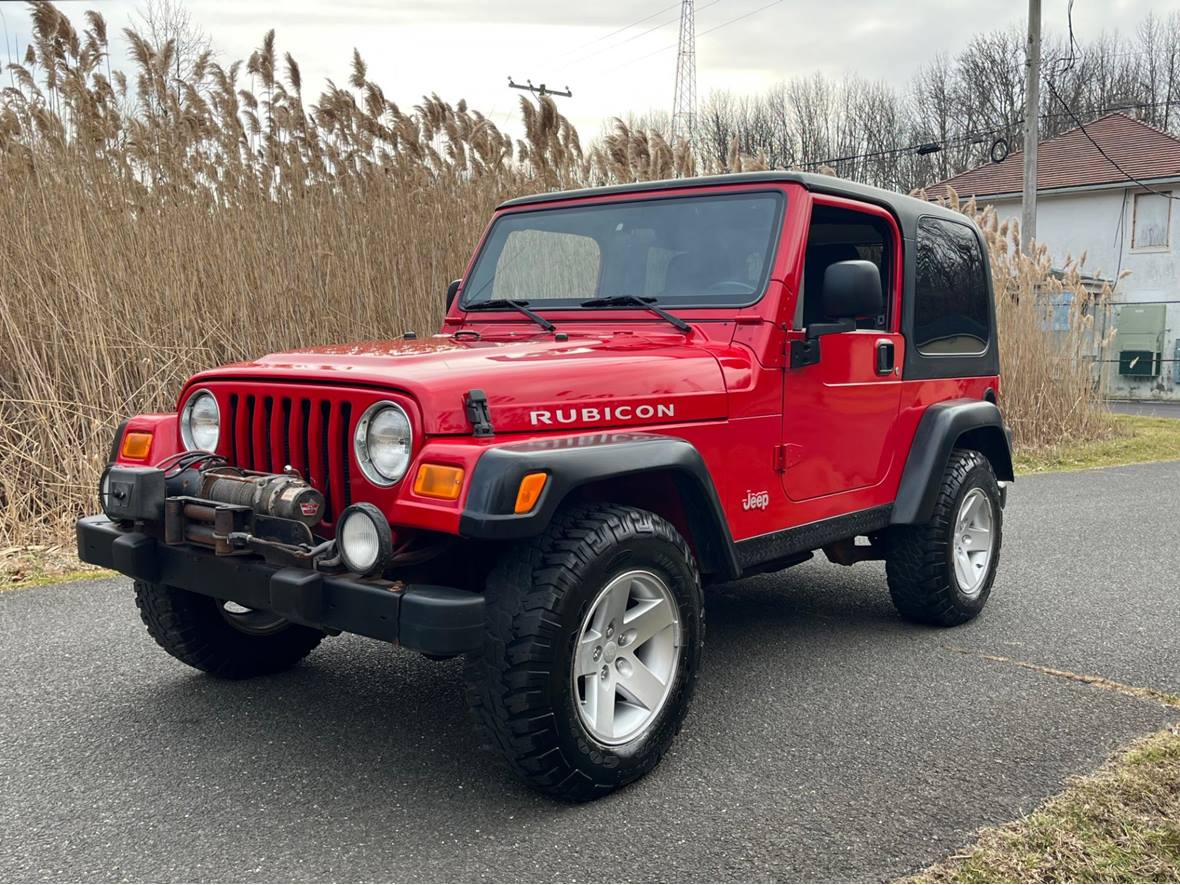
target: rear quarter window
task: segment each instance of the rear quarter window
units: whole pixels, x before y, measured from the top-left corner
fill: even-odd
[[[989,305],[987,271],[979,239],[974,231],[966,225],[935,218],[922,218],[918,225],[914,318],[914,345],[924,355],[974,355],[986,352],[991,336],[991,314]]]

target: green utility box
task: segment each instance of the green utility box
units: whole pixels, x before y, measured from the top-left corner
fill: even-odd
[[[1118,312],[1115,348],[1118,358],[1118,371],[1121,376],[1158,377],[1160,373],[1166,318],[1166,304],[1125,304]]]

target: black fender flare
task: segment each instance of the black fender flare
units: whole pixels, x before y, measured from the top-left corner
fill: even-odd
[[[1005,425],[1000,410],[994,403],[984,400],[953,400],[929,406],[920,421],[912,442],[892,512],[891,524],[920,524],[929,520],[933,512],[943,475],[953,449],[962,442],[968,447],[981,451],[989,460],[998,480],[1012,482],[1014,478],[1010,439],[1011,433]]]
[[[510,540],[537,536],[544,531],[563,502],[580,487],[599,480],[619,478],[657,470],[670,472],[683,499],[685,514],[702,569],[718,577],[735,578],[741,575],[736,550],[713,480],[699,452],[690,442],[677,437],[635,432],[598,433],[537,439],[489,447],[479,458],[472,472],[458,533],[467,539]],[[529,513],[516,514],[514,508],[521,480],[527,474],[541,471],[550,475],[540,498]]]

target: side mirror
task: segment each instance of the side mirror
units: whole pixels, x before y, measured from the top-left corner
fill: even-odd
[[[457,279],[450,282],[446,294],[446,310],[449,311],[458,293],[462,280]]]
[[[822,293],[822,304],[825,315],[832,320],[855,320],[859,318],[876,316],[883,311],[883,297],[880,273],[876,265],[866,260],[847,260],[834,263],[825,269]]]
[[[876,265],[867,260],[849,260],[833,263],[825,269],[821,299],[824,314],[831,321],[807,325],[805,340],[792,340],[790,350],[790,368],[801,368],[818,363],[820,358],[819,339],[824,335],[855,331],[857,318],[876,316],[883,312],[884,303],[880,273]]]

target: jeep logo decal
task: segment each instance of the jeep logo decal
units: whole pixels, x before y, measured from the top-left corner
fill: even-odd
[[[674,418],[674,403],[662,403],[654,405],[646,404],[637,406],[625,405],[560,408],[552,410],[540,409],[530,411],[530,421],[533,426],[584,423],[604,423],[648,420],[654,418]]]
[[[747,490],[745,497],[742,502],[742,507],[744,511],[756,510],[764,510],[768,508],[769,502],[769,491],[764,491],[754,492]]]

